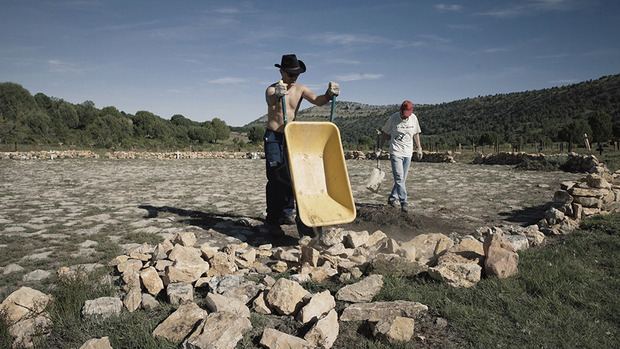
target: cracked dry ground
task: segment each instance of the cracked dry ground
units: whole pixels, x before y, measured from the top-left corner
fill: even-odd
[[[69,160],[0,161],[0,248],[3,258],[0,262],[0,299],[4,299],[11,291],[22,285],[36,287],[41,270],[53,273],[58,267],[87,263],[107,263],[112,257],[109,252],[129,247],[142,237],[161,240],[180,231],[193,231],[201,243],[207,241],[213,246],[220,247],[233,242],[245,241],[254,246],[271,242],[274,246],[296,244],[295,228],[285,228],[287,235],[276,239],[262,227],[265,205],[265,160],[231,159],[148,160]],[[407,241],[420,233],[469,234],[481,226],[518,225],[534,224],[541,218],[543,205],[551,200],[562,181],[579,179],[582,175],[562,172],[518,171],[509,166],[493,166],[462,164],[413,163],[407,181],[410,206],[409,214],[388,206],[386,202],[392,183],[389,161],[382,161],[382,168],[387,175],[376,195],[364,188],[376,162],[361,160],[348,160],[347,166],[358,213],[356,221],[341,227],[353,230],[382,231],[396,240]]]

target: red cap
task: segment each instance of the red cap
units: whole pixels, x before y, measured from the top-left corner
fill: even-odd
[[[407,100],[401,104],[400,111],[401,111],[403,116],[407,117],[411,116],[411,115],[413,111],[413,104],[411,101]]]

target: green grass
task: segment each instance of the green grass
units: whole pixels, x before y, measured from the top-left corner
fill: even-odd
[[[408,278],[402,277],[384,276],[384,286],[376,301],[407,300],[428,304],[430,315],[446,318],[454,338],[454,347],[489,348],[612,348],[620,346],[620,298],[617,291],[620,287],[620,212],[606,216],[597,216],[584,222],[580,230],[553,240],[543,247],[520,252],[519,275],[508,279],[484,279],[471,288],[453,288],[422,276]],[[51,337],[37,339],[36,348],[69,348],[78,347],[90,338],[109,336],[113,348],[176,348],[179,344],[152,338],[151,334],[156,325],[168,316],[173,309],[167,304],[154,311],[123,312],[121,316],[103,320],[83,318],[80,311],[86,300],[114,294],[115,290],[112,285],[100,282],[102,274],[94,274],[85,279],[58,282],[49,291],[55,299],[47,308],[54,322]],[[342,323],[335,348],[415,348],[419,343],[387,343],[374,340],[364,335],[359,323]],[[256,347],[263,328],[271,325],[272,317],[253,313],[251,321],[255,327],[252,335],[246,335],[238,347]],[[341,285],[311,282],[303,285],[315,292],[327,289],[334,293]],[[0,323],[0,347],[10,347],[11,339],[6,324]],[[287,331],[295,332],[296,328],[291,322]],[[336,309],[342,310],[342,303]]]
[[[420,302],[429,306],[432,312],[445,318],[471,347],[482,348],[540,347],[545,348],[569,347],[598,348],[618,347],[620,343],[620,302],[617,291],[620,286],[620,213],[604,217],[596,217],[586,222],[581,229],[544,248],[531,249],[520,253],[519,276],[506,279],[486,279],[469,289],[451,288],[423,278],[407,279],[387,277],[383,291],[378,298],[382,300],[406,299]]]

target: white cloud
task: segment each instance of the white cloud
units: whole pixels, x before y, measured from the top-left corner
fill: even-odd
[[[356,73],[353,73],[349,74],[337,76],[338,81],[349,81],[368,80],[374,80],[379,79],[383,77],[383,74],[376,74]]]
[[[208,83],[213,84],[234,84],[243,83],[247,81],[247,79],[230,77],[225,77],[223,78],[209,80]]]
[[[503,7],[499,7],[495,9],[481,13],[479,14],[494,17],[505,18],[516,17],[526,15],[533,15],[546,12],[566,11],[575,9],[579,7],[578,0],[531,0],[523,3],[510,5]]]
[[[435,8],[442,11],[458,11],[463,7],[461,6],[456,4],[448,5],[441,3],[443,4],[439,4],[435,5]]]
[[[83,72],[83,69],[76,67],[74,64],[57,60],[52,59],[47,61],[48,66],[48,70],[51,72],[58,73],[79,73]]]

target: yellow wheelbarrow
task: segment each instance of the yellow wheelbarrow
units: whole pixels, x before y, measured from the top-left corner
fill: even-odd
[[[329,122],[305,122],[297,121],[286,124],[286,112],[284,111],[285,126],[284,133],[287,147],[290,172],[295,197],[297,204],[297,215],[306,226],[314,228],[318,227],[350,223],[356,218],[356,210],[351,189],[338,127],[333,122],[333,118],[335,106],[335,95],[332,100],[331,116]],[[285,106],[284,99],[282,105]]]

